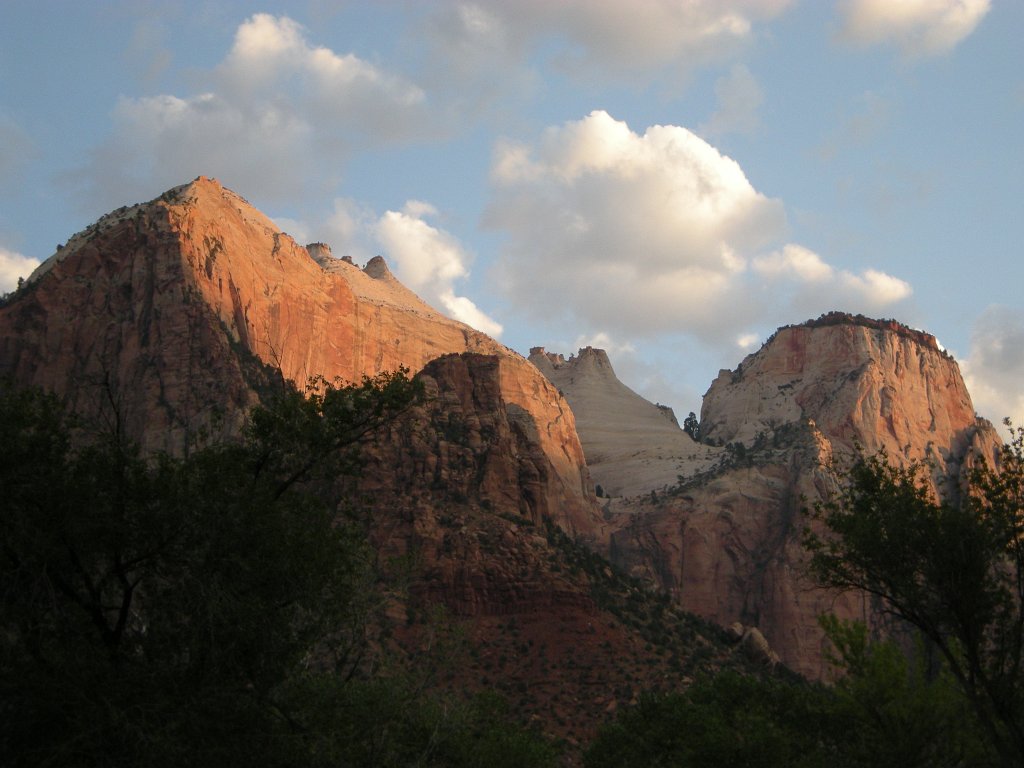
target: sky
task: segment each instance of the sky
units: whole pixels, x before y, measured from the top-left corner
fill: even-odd
[[[837,310],[900,321],[933,334],[958,361],[980,416],[1024,424],[1024,2],[1020,0],[573,0],[302,2],[3,0],[0,33],[0,292],[7,291],[72,235],[112,209],[151,199],[200,175],[215,177],[259,208],[300,242],[322,241],[361,264],[380,253],[403,282],[440,310],[492,335],[524,355],[535,345],[568,355],[587,344],[605,348],[621,380],[651,400],[699,415],[702,396],[721,368],[734,368],[777,328]]]

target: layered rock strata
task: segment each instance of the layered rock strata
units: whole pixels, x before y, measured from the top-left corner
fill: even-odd
[[[680,473],[692,473],[700,467],[706,468],[714,462],[720,451],[697,443],[681,429],[671,408],[650,403],[619,380],[605,351],[588,346],[566,359],[560,354],[547,352],[543,347],[532,348],[529,359],[564,395],[572,408],[588,465],[595,485],[600,487],[603,497],[624,497],[633,496],[674,484]]]
[[[614,512],[611,557],[617,564],[664,587],[682,607],[725,626],[736,622],[758,628],[786,665],[815,678],[828,675],[817,617],[824,612],[878,622],[878,606],[862,594],[835,595],[815,588],[805,571],[806,556],[799,539],[809,522],[806,511],[819,501],[835,497],[842,481],[842,469],[858,449],[870,454],[884,449],[893,461],[928,460],[935,468],[935,477],[954,479],[942,492],[954,492],[968,456],[993,461],[1000,439],[990,423],[977,419],[956,362],[928,335],[894,323],[835,313],[804,324],[780,329],[758,352],[747,357],[735,370],[722,370],[705,395],[700,421],[701,460],[677,462],[678,480],[665,487],[654,474],[646,488],[634,484],[632,498],[616,500],[609,508]],[[590,375],[597,382],[563,379],[559,384],[572,404],[596,387],[611,391],[602,374]],[[584,450],[594,443],[615,443],[615,436],[602,431],[589,436],[590,421],[578,419]],[[637,439],[626,429],[619,444],[632,445]],[[616,401],[606,400],[601,411],[615,414]],[[623,413],[631,401],[623,398]]]
[[[0,373],[59,393],[78,412],[107,420],[114,418],[148,450],[180,451],[203,434],[235,431],[260,392],[281,376],[302,386],[314,374],[350,381],[406,366],[413,374],[431,360],[448,353],[477,352],[499,356],[501,393],[529,428],[534,448],[544,453],[552,468],[545,493],[563,501],[555,506],[563,524],[585,535],[594,533],[590,484],[572,412],[557,390],[524,359],[484,334],[436,312],[395,279],[380,256],[361,269],[346,259],[334,259],[325,245],[300,246],[242,198],[211,179],[201,177],[146,203],[117,210],[73,237],[32,275],[26,288],[0,311]]]

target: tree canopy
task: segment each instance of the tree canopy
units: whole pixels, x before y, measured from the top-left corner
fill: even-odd
[[[361,522],[344,514],[344,500],[322,493],[336,474],[356,471],[360,444],[417,400],[420,386],[402,371],[343,386],[316,379],[305,394],[288,388],[273,402],[254,410],[241,440],[203,446],[182,457],[142,455],[115,430],[94,432],[65,414],[54,396],[0,385],[0,750],[7,765],[246,766],[405,764],[412,753],[420,764],[472,764],[468,756],[487,741],[469,737],[486,722],[490,738],[508,741],[507,755],[534,755],[523,764],[545,764],[547,747],[531,736],[490,721],[492,709],[475,704],[429,705],[402,693],[401,684],[365,674],[366,629],[376,575]],[[354,728],[375,700],[379,720]]]
[[[894,466],[884,454],[860,458],[851,469],[848,486],[836,501],[818,507],[817,516],[826,528],[821,535],[809,534],[806,541],[812,553],[811,568],[822,585],[840,589],[859,589],[877,597],[885,609],[917,630],[929,647],[934,649],[974,713],[989,746],[1004,765],[1024,766],[1024,683],[1022,665],[1024,634],[1024,431],[1018,428],[1000,454],[998,468],[978,461],[969,474],[968,487],[954,500],[937,500],[930,490],[927,465]]]

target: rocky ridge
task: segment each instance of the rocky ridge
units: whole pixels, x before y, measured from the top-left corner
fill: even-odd
[[[817,616],[829,610],[847,618],[872,618],[878,608],[864,596],[830,594],[814,588],[805,575],[800,536],[808,521],[805,511],[817,501],[829,498],[840,488],[842,466],[858,447],[869,454],[883,449],[896,461],[929,460],[939,476],[959,477],[969,455],[992,459],[1001,440],[988,422],[977,419],[956,363],[929,335],[893,323],[833,312],[808,323],[783,328],[734,370],[722,370],[704,397],[699,429],[703,454],[669,464],[679,472],[675,480],[659,484],[657,475],[648,475],[649,485],[629,487],[633,495],[607,505],[614,526],[610,558],[621,567],[666,589],[679,605],[726,627],[735,622],[758,629],[786,664],[811,678],[827,675]],[[571,404],[597,386],[612,391],[602,374],[595,381],[556,379]],[[577,420],[585,452],[596,438],[602,445],[615,444],[614,434],[588,435],[589,420]],[[593,471],[596,483],[617,470],[599,464]],[[632,450],[637,440],[631,431],[623,432],[619,445]],[[615,398],[604,401],[602,411],[615,413]],[[623,408],[633,408],[633,398],[623,396]]]
[[[0,375],[57,392],[85,421],[99,429],[117,429],[149,451],[180,451],[197,442],[237,434],[247,408],[289,380],[301,383],[312,373],[349,380],[404,366],[419,374],[428,398],[380,434],[365,451],[363,475],[325,488],[347,513],[353,505],[363,515],[382,567],[408,588],[391,596],[379,632],[416,664],[434,606],[442,603],[471,646],[446,683],[468,690],[496,688],[512,698],[517,712],[537,718],[546,731],[574,742],[591,737],[597,724],[647,689],[677,687],[700,669],[755,663],[720,630],[688,616],[581,545],[607,541],[569,405],[528,361],[475,330],[440,315],[399,283],[378,257],[361,269],[347,259],[334,259],[326,244],[300,246],[241,198],[213,180],[201,178],[146,203],[117,210],[70,239],[18,292],[0,304]]]
[[[550,493],[561,499],[560,513],[567,527],[593,535],[590,484],[570,407],[528,361],[480,332],[436,312],[392,276],[382,258],[372,259],[364,269],[330,256],[329,248],[314,243],[316,259],[240,196],[203,176],[145,204],[119,209],[73,237],[35,271],[21,295],[0,310],[0,374],[59,393],[79,412],[97,414],[113,403],[126,430],[147,449],[179,451],[203,432],[236,430],[246,411],[277,375],[303,385],[312,374],[352,381],[403,366],[416,373],[429,361],[447,353],[478,352],[501,357],[501,385],[507,399],[533,422],[536,441],[551,464]]]
[[[624,385],[617,377],[605,351],[587,346],[567,360],[560,354],[548,353],[542,346],[531,349],[529,359],[565,396],[575,415],[578,430],[591,476],[605,497],[634,496],[675,483],[680,472],[692,473],[713,464],[721,451],[697,443],[681,429],[671,408],[651,403]]]
[[[355,492],[373,519],[371,536],[382,558],[416,563],[408,598],[391,616],[414,637],[419,613],[439,601],[466,623],[480,653],[461,681],[469,687],[490,681],[517,692],[548,678],[546,699],[523,694],[520,709],[563,723],[555,732],[575,738],[644,687],[681,685],[705,661],[731,663],[723,634],[687,623],[678,605],[725,626],[739,623],[733,639],[815,677],[823,673],[816,614],[835,607],[842,616],[869,615],[873,607],[861,598],[836,598],[812,589],[801,574],[803,506],[836,491],[838,477],[829,462],[858,444],[904,459],[928,458],[955,475],[969,448],[989,453],[997,440],[990,426],[977,422],[955,363],[928,335],[886,322],[835,314],[782,330],[734,371],[722,371],[704,399],[699,445],[681,430],[666,409],[648,403],[619,382],[604,351],[587,348],[568,360],[535,348],[530,362],[474,329],[446,318],[401,285],[378,256],[361,269],[320,242],[301,247],[237,195],[202,177],[145,204],[119,209],[67,241],[0,310],[0,374],[56,391],[79,413],[121,428],[148,449],[178,451],[211,435],[236,433],[248,407],[285,379],[302,383],[311,373],[350,380],[403,366],[419,373],[430,398],[375,442]],[[606,552],[628,576],[578,546],[582,540]],[[664,588],[664,602],[642,589],[643,582]],[[602,487],[603,521],[589,472]],[[533,654],[528,640],[546,648],[546,657]],[[573,731],[575,713],[586,722]]]

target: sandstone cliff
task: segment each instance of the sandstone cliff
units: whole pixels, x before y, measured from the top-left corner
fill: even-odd
[[[721,445],[736,441],[750,445],[759,434],[771,435],[780,425],[811,419],[836,451],[849,452],[858,444],[869,453],[883,448],[895,457],[937,461],[939,471],[946,471],[946,462],[962,457],[978,430],[974,409],[955,360],[940,350],[933,336],[890,322],[881,322],[834,313],[804,324],[782,328],[756,353],[749,356],[733,371],[722,371],[705,396],[701,417],[702,439]]]
[[[324,244],[313,244],[314,257],[242,198],[211,179],[201,177],[146,203],[117,210],[77,235],[38,268],[16,299],[0,310],[0,373],[60,393],[79,413],[117,415],[126,430],[147,448],[178,451],[203,431],[234,431],[263,388],[280,376],[303,385],[312,374],[351,381],[404,366],[414,373],[442,354],[470,351],[498,355],[503,395],[529,425],[534,445],[552,466],[545,493],[562,501],[550,504],[566,527],[593,536],[593,518],[590,485],[571,410],[555,388],[520,356],[474,329],[439,314],[397,281],[379,256],[360,269],[347,260],[333,259]]]
[[[884,448],[895,461],[926,459],[934,463],[937,476],[958,477],[970,452],[992,459],[999,440],[991,425],[976,418],[956,362],[939,348],[932,336],[893,323],[835,313],[801,325],[781,328],[758,352],[747,357],[734,371],[721,371],[705,396],[699,426],[703,453],[679,453],[661,474],[647,474],[648,487],[629,486],[635,497],[615,500],[606,507],[615,526],[610,557],[622,567],[662,585],[681,606],[725,626],[737,621],[758,628],[787,665],[814,678],[825,674],[817,615],[830,610],[844,617],[873,619],[877,608],[865,596],[829,594],[814,588],[805,575],[800,535],[807,523],[805,509],[839,489],[842,465],[858,446],[868,453]],[[564,380],[559,384],[574,407],[578,397],[593,402],[587,392],[596,386],[612,391],[598,375],[598,384]],[[578,419],[584,449],[617,441],[608,431],[589,436],[590,421]],[[623,447],[643,442],[627,430],[618,441]],[[608,399],[600,410],[615,414],[616,403]],[[664,481],[669,469],[677,469],[677,480]],[[594,471],[595,483],[605,478],[597,464]],[[651,444],[663,442],[656,431]]]
[[[610,497],[633,496],[674,483],[681,472],[692,473],[699,467],[708,467],[721,451],[697,443],[681,429],[671,409],[651,403],[624,385],[617,377],[605,351],[588,346],[567,360],[561,355],[537,347],[532,349],[529,359],[564,395],[572,408],[588,466],[595,485],[601,487],[602,495]]]
[[[0,374],[56,391],[82,416],[123,431],[149,450],[179,451],[208,433],[233,435],[249,406],[286,378],[302,383],[311,373],[351,380],[403,365],[418,373],[428,397],[366,446],[360,478],[336,478],[318,491],[364,520],[382,571],[407,587],[390,594],[378,637],[395,639],[413,662],[435,628],[425,617],[441,602],[471,644],[449,682],[461,689],[498,689],[513,699],[517,712],[538,717],[545,730],[571,740],[590,738],[597,724],[646,689],[675,688],[709,665],[747,665],[747,653],[723,641],[724,634],[674,608],[579,544],[604,536],[571,411],[559,392],[528,361],[485,336],[436,312],[395,280],[380,257],[360,269],[347,259],[335,260],[322,242],[302,248],[237,195],[203,177],[150,202],[113,212],[66,243],[0,311]]]

